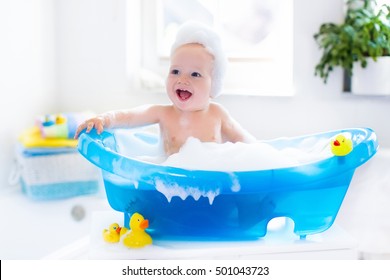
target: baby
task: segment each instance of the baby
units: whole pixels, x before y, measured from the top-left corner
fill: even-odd
[[[254,142],[255,138],[240,126],[220,104],[209,101],[220,94],[227,61],[224,55],[219,37],[214,31],[198,23],[186,23],[180,29],[171,50],[170,68],[166,83],[166,91],[172,103],[171,105],[148,105],[126,110],[110,111],[90,119],[81,124],[76,131],[75,138],[77,139],[81,131],[85,129],[88,134],[94,127],[99,134],[106,128],[133,127],[154,124],[159,124],[165,152],[167,156],[177,152],[189,137],[197,138],[202,142],[214,142],[218,143],[229,142]]]

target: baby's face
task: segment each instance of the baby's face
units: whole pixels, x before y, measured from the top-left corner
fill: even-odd
[[[171,57],[171,65],[170,67],[166,85],[167,92],[170,99],[177,108],[183,111],[196,111],[205,109],[209,105],[209,101],[212,81],[211,76],[214,58],[201,44],[188,44],[180,47],[175,51]]]

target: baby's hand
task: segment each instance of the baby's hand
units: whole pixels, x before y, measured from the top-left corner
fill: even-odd
[[[98,134],[101,134],[105,125],[104,118],[100,116],[93,118],[87,120],[78,126],[77,130],[76,130],[74,138],[77,139],[79,135],[82,130],[86,129],[86,133],[88,133],[94,128],[96,129]]]

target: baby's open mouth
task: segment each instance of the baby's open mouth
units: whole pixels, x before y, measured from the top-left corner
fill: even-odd
[[[181,101],[185,101],[189,99],[192,95],[192,93],[186,90],[178,89],[177,88],[176,93],[178,97]]]

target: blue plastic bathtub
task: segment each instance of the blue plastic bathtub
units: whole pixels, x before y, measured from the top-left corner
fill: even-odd
[[[290,217],[294,222],[294,233],[302,237],[327,230],[333,224],[353,176],[355,169],[371,158],[377,151],[377,140],[374,132],[367,128],[352,128],[290,138],[281,138],[266,142],[277,148],[300,146],[306,139],[331,139],[340,133],[349,133],[353,142],[353,152],[341,157],[333,156],[312,163],[285,168],[253,171],[226,172],[222,171],[190,170],[165,166],[136,159],[136,155],[152,155],[158,144],[158,137],[135,130],[128,130],[123,141],[123,130],[114,130],[97,135],[93,130],[90,134],[82,133],[79,139],[78,149],[83,156],[102,169],[106,193],[109,203],[113,209],[124,213],[124,224],[128,225],[130,215],[137,211],[149,220],[149,232],[153,238],[167,239],[208,240],[235,240],[256,239],[266,235],[268,222],[275,217]],[[182,197],[173,195],[170,199],[158,189],[162,184],[165,189],[181,189],[188,193],[200,193],[204,195]],[[121,154],[124,145],[127,150],[133,151],[134,156]]]

